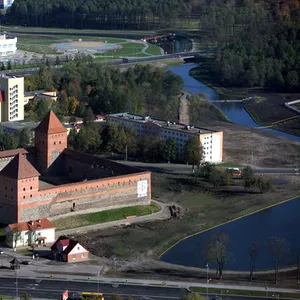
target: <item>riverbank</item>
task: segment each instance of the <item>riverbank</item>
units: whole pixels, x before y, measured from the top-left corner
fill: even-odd
[[[197,80],[204,83],[215,90],[219,95],[220,99],[228,100],[229,99],[243,99],[249,97],[253,97],[257,99],[254,101],[246,101],[244,104],[244,108],[258,125],[265,126],[272,126],[272,128],[291,134],[300,136],[300,118],[293,119],[288,121],[278,122],[289,118],[297,116],[297,113],[291,110],[287,109],[284,105],[285,102],[295,100],[300,98],[300,94],[294,93],[285,93],[270,91],[259,88],[232,88],[220,86],[211,73],[211,58],[203,58],[200,63],[200,67],[191,70],[190,75]],[[276,125],[272,124],[276,122]]]

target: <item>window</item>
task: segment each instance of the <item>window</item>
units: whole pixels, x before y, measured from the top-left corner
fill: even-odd
[[[82,258],[86,257],[85,256],[85,253],[82,253]]]
[[[72,259],[75,260],[76,256],[74,255],[72,255]]]
[[[25,199],[25,196],[23,196],[23,199]]]
[[[56,145],[56,142],[54,142],[54,145]]]
[[[29,196],[32,198],[32,195]]]
[[[77,250],[80,250],[80,247],[78,245]]]
[[[31,185],[30,190],[32,190],[32,186]]]
[[[25,191],[25,188],[23,188],[23,191]]]

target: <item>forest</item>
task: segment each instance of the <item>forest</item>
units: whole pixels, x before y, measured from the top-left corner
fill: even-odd
[[[26,0],[16,0],[7,13],[7,22],[23,26],[48,27],[77,28],[120,29],[148,29],[159,28],[173,25],[177,18],[181,18],[189,14],[191,7],[188,0],[138,0],[115,0],[111,1],[103,0],[50,0],[46,1]]]
[[[217,45],[218,51],[212,65],[212,75],[219,80],[220,84],[227,86],[240,86],[251,87],[255,86],[275,88],[281,90],[297,91],[299,87],[300,30],[299,22],[300,10],[299,0],[287,0],[283,1],[275,0],[262,0],[258,1],[250,0],[213,1],[215,3],[202,19],[202,28],[205,34],[203,38],[203,42]]]
[[[52,109],[59,115],[76,115],[83,118],[88,112],[91,115],[112,113],[130,111],[131,113],[146,114],[160,118],[177,120],[179,103],[178,97],[183,83],[181,78],[173,73],[147,65],[138,65],[129,68],[125,71],[121,71],[120,69],[99,64],[78,62],[74,63],[69,62],[60,72],[54,72],[49,68],[45,67],[41,68],[38,74],[31,76],[25,78],[25,90],[30,91],[43,89],[50,90],[54,89],[59,92],[58,102],[53,104]],[[44,115],[43,111],[47,111],[50,107],[45,107],[45,102],[41,101],[38,103],[31,102],[25,106],[27,118],[33,120],[40,120]]]

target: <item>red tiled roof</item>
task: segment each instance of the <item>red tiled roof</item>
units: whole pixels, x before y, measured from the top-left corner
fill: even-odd
[[[55,227],[48,219],[44,218],[45,219],[34,220],[36,221],[22,222],[13,224],[9,224],[8,226],[12,231],[16,229],[18,229],[18,231],[31,231],[47,229],[55,228]]]
[[[59,240],[59,243],[64,247],[69,245],[70,241],[70,239],[61,239],[63,240]]]
[[[1,90],[0,93],[0,103],[5,101],[5,92]]]
[[[49,112],[43,119],[40,123],[35,129],[35,132],[45,133],[46,134],[50,134],[63,133],[67,131],[67,130],[62,124],[52,110],[49,111]]]
[[[20,153],[21,154],[28,154],[28,151],[23,148],[19,148],[17,149],[2,151],[0,153],[0,158],[10,157],[15,156]]]
[[[0,171],[0,175],[19,180],[22,179],[30,178],[34,177],[38,177],[40,174],[31,164],[23,155],[19,153]]]
[[[63,251],[63,253],[68,254],[72,251],[77,244],[79,244],[79,242],[73,239],[69,238],[65,236],[60,236],[56,241],[51,247],[52,250],[57,250],[57,244],[60,243],[63,247],[67,246],[66,247]],[[84,248],[87,253],[89,251]]]

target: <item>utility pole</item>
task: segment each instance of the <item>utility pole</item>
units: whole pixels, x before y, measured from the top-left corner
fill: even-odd
[[[15,273],[16,279],[16,299],[18,300],[18,272],[16,269]]]
[[[207,275],[206,273],[207,277],[207,283],[205,284],[207,284],[206,288],[206,292],[207,298],[208,300],[208,283],[209,285],[208,275],[209,267],[207,263],[206,265],[206,269],[207,273],[206,271]]]

